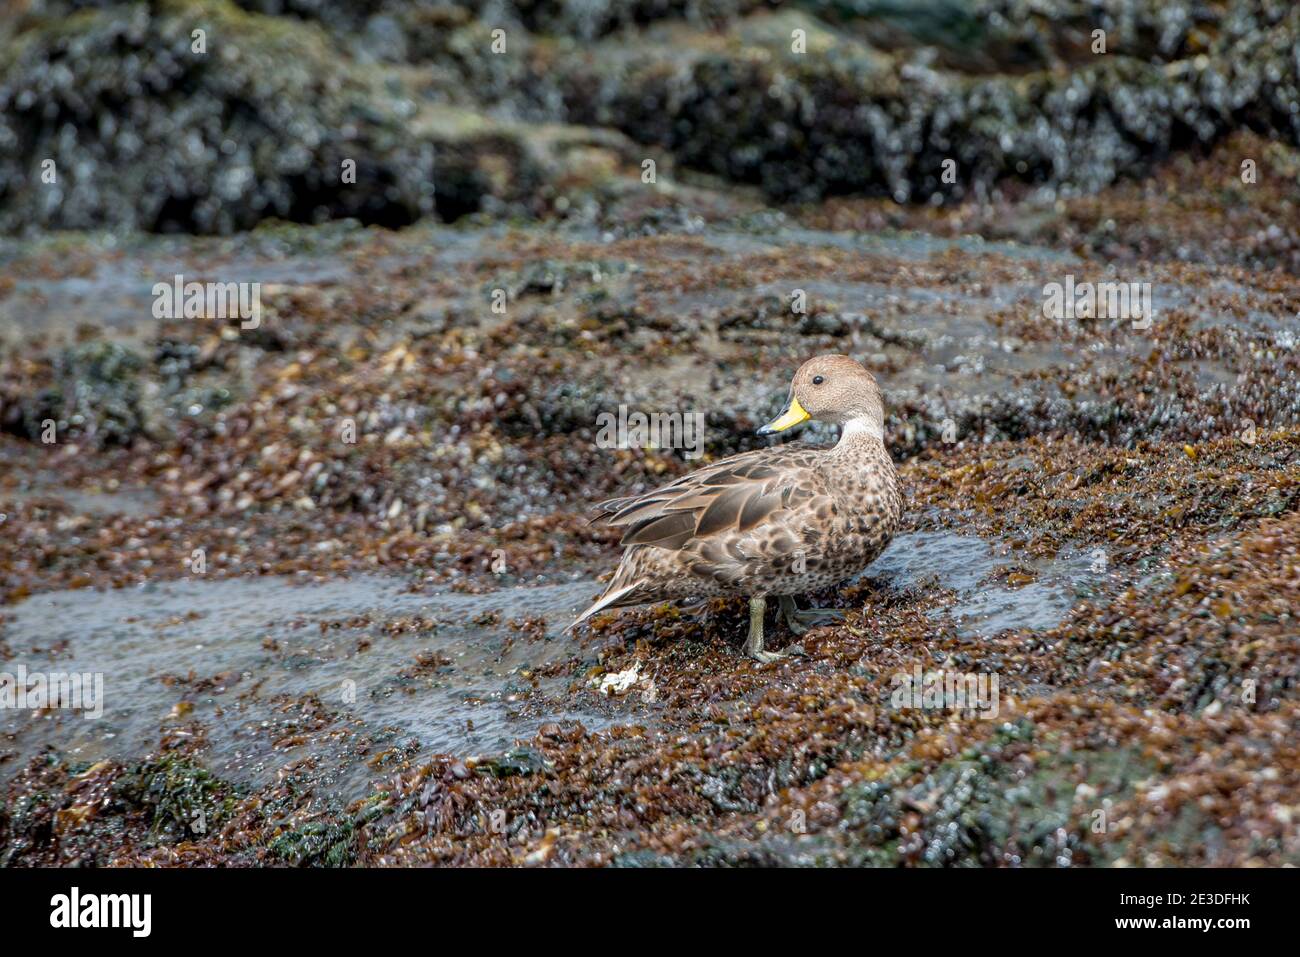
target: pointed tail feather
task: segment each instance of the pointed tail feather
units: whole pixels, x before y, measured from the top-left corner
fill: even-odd
[[[587,518],[587,524],[590,525],[605,521],[612,515],[616,513],[633,500],[634,496],[611,499],[598,503],[592,507],[591,511]]]
[[[612,606],[635,590],[639,583],[634,583],[615,589],[609,590],[605,593],[566,628],[563,633],[570,633],[581,623],[600,611]]]

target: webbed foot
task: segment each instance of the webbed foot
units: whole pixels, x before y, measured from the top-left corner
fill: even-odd
[[[845,614],[841,609],[827,608],[814,608],[800,611],[792,596],[781,596],[780,601],[781,615],[787,626],[795,635],[800,636],[807,633],[811,628],[843,619]]]

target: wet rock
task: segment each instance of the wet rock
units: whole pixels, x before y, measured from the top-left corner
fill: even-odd
[[[1095,30],[1103,30],[1106,51],[1150,61],[1170,62],[1205,52],[1223,35],[1236,36],[1279,22],[1284,12],[1282,5],[1241,2],[1223,4],[1163,3],[1158,0],[1121,0],[1103,5],[1082,0],[1054,0],[1045,4],[1018,0],[810,0],[804,5],[822,19],[865,39],[880,50],[932,51],[944,68],[983,73],[1062,69],[1094,60]]]
[[[218,827],[231,813],[238,794],[234,787],[217,779],[205,769],[178,755],[166,755],[156,760],[136,767],[115,782],[115,791],[125,801],[145,809],[151,831],[174,838],[197,834],[203,836]]]
[[[521,146],[483,120],[469,125],[463,116],[440,117],[433,108],[416,118],[414,102],[384,76],[361,76],[342,60],[326,32],[312,22],[247,14],[224,0],[164,0],[155,4],[115,5],[37,20],[17,36],[0,57],[0,230],[113,227],[165,232],[230,233],[272,217],[306,223],[346,217],[395,227],[436,212],[448,220],[479,209],[488,196],[511,202],[532,186]],[[206,30],[202,52],[196,52],[195,28]]]
[[[354,861],[356,835],[350,820],[336,821],[320,821],[308,823],[277,836],[269,845],[270,853],[294,866],[316,866],[339,867],[346,866]]]
[[[138,354],[118,344],[97,340],[63,349],[48,368],[48,377],[39,373],[25,385],[11,381],[0,389],[0,423],[6,431],[44,442],[56,441],[70,434],[87,436],[100,446],[127,445],[147,432],[146,414],[143,410],[140,374],[146,364]]]
[[[497,778],[507,778],[517,776],[526,776],[545,773],[549,766],[545,756],[537,750],[527,747],[516,747],[501,754],[478,759],[471,765],[473,769]]]
[[[683,36],[620,57],[612,48],[554,63],[571,121],[609,124],[673,150],[680,162],[738,181],[759,184],[772,199],[805,202],[838,193],[884,194],[899,202],[946,201],[966,195],[986,196],[1000,183],[1013,180],[1068,193],[1093,191],[1120,178],[1146,174],[1152,159],[1183,148],[1191,141],[1209,144],[1243,125],[1268,130],[1294,143],[1297,134],[1290,108],[1297,82],[1294,61],[1295,13],[1221,36],[1204,52],[1164,64],[1126,50],[1093,57],[1065,74],[1043,69],[1024,76],[966,76],[902,57],[887,58],[862,43],[838,36],[802,55],[790,51],[790,32],[802,28],[811,37],[826,32],[803,15],[783,12],[765,44],[737,44],[725,50]],[[941,172],[949,160],[954,182],[945,183]]]

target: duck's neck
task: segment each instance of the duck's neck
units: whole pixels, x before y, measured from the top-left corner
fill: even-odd
[[[879,424],[864,416],[850,419],[843,424],[840,438],[835,447],[836,452],[857,451],[869,448],[883,448],[884,444],[883,428]]]

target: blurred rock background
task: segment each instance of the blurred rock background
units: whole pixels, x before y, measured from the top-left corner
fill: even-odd
[[[309,223],[345,217],[395,227],[423,218],[592,216],[592,179],[648,158],[759,188],[773,202],[806,202],[852,193],[936,206],[1005,195],[1073,196],[1149,172],[1172,154],[1207,150],[1232,132],[1247,130],[1294,146],[1300,122],[1300,10],[1281,0],[806,0],[515,0],[511,2],[270,0],[4,0],[0,22],[0,231],[61,228],[228,234],[270,218]],[[58,182],[42,183],[42,161],[53,159]],[[346,160],[356,162],[357,186],[341,181]],[[204,52],[195,52],[195,30],[203,30]]]

